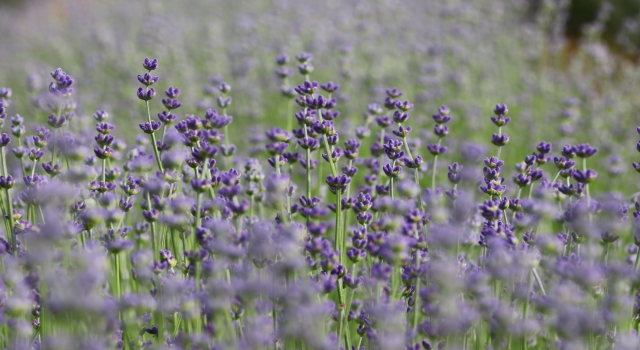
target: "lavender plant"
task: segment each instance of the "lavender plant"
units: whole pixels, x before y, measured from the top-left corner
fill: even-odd
[[[106,94],[99,87],[117,82],[115,72],[132,80],[140,53],[98,36],[104,46],[124,53],[123,58],[97,57],[80,70],[66,55],[59,58],[77,80],[59,68],[50,73],[53,81],[43,90],[37,72],[29,75],[28,90],[0,88],[0,147],[0,204],[4,227],[0,232],[0,345],[8,349],[482,349],[634,349],[639,346],[640,308],[640,207],[636,182],[623,173],[640,165],[624,161],[632,151],[629,113],[638,107],[625,89],[637,82],[637,74],[616,74],[605,66],[591,70],[588,62],[607,62],[598,49],[596,27],[571,70],[560,74],[559,36],[546,48],[545,35],[556,35],[565,6],[548,2],[538,24],[518,26],[508,20],[518,5],[486,0],[474,4],[415,2],[406,9],[389,0],[372,7],[329,1],[324,9],[299,8],[285,1],[262,13],[264,21],[255,21],[257,5],[233,4],[239,14],[232,26],[225,17],[203,30],[187,26],[155,43],[152,35],[141,35],[141,47],[152,47],[162,60],[145,58],[137,92],[125,82]],[[166,29],[185,13],[177,10],[172,18],[155,9],[146,27]],[[299,75],[293,73],[287,53],[276,56],[276,81],[265,78],[273,69],[273,52],[293,52],[303,46],[311,52],[295,55]],[[291,16],[300,30],[293,35],[267,16]],[[394,28],[370,20],[376,16],[394,18]],[[223,46],[227,59],[217,60],[220,50],[207,50],[209,44]],[[202,77],[210,71],[224,72],[227,79]],[[363,43],[377,40],[388,44],[375,49]],[[2,68],[0,80],[10,82],[11,71]],[[517,43],[526,37],[532,44],[526,50]],[[307,24],[318,18],[324,31]],[[488,103],[496,98],[510,103],[493,106]],[[206,15],[192,12],[189,23]],[[190,32],[193,40],[173,40]],[[385,61],[401,52],[401,61]],[[207,84],[203,93],[193,87]],[[431,119],[422,116],[437,109]],[[157,90],[167,98],[154,98]]]
[[[413,155],[408,136],[414,130],[406,125],[413,103],[398,100],[402,92],[389,88],[384,103],[393,117],[386,117],[377,105],[368,105],[365,124],[339,149],[339,134],[335,126],[339,107],[332,95],[339,87],[331,82],[323,85],[309,79],[311,54],[297,55],[305,80],[294,88],[301,111],[294,115],[301,128],[288,131],[277,127],[265,130],[267,155],[229,152],[226,142],[231,119],[227,114],[229,85],[220,84],[222,114],[208,108],[204,119],[192,114],[181,120],[173,111],[181,107],[178,88],[168,87],[157,122],[151,119],[158,61],[145,58],[137,97],[145,102],[146,120],[139,127],[151,140],[141,138],[130,148],[121,146],[107,112],[100,110],[94,114],[97,134],[91,141],[76,122],[69,104],[74,80],[60,69],[53,72],[51,115],[46,122],[59,133],[40,126],[21,146],[26,129],[20,116],[12,117],[12,134],[21,145],[12,151],[18,167],[10,167],[5,149],[12,139],[2,134],[2,199],[5,233],[2,239],[3,346],[15,348],[80,348],[88,346],[110,348],[290,348],[329,349],[465,348],[488,346],[519,349],[583,346],[589,348],[633,346],[637,341],[638,317],[633,306],[636,291],[638,246],[621,247],[618,242],[638,241],[635,236],[621,238],[636,226],[627,223],[628,200],[607,192],[592,197],[589,188],[598,175],[585,164],[599,150],[587,144],[566,145],[553,160],[558,171],[552,180],[540,169],[550,160],[551,142],[538,142],[535,152],[516,165],[515,188],[509,189],[501,175],[506,163],[498,157],[508,138],[501,130],[491,138],[499,154],[485,159],[482,186],[457,161],[447,167],[447,178],[452,185],[445,202],[438,181],[438,157],[447,151],[441,140],[449,134],[450,109],[443,105],[433,117],[438,143],[426,146],[434,157],[429,185],[422,182],[422,157]],[[509,122],[506,105],[498,104],[490,120],[501,128]],[[2,122],[8,117],[12,93],[4,88],[0,108]],[[310,153],[323,149],[322,160],[330,165],[326,175]],[[94,156],[78,157],[70,148],[91,148],[95,141]],[[374,121],[383,128],[374,141],[366,130]],[[53,161],[42,164],[42,175],[35,165],[49,152]],[[221,156],[227,166],[244,163],[243,168],[218,169]],[[361,142],[372,144],[370,155],[360,151]],[[583,159],[583,169],[574,169],[576,156]],[[413,179],[404,179],[404,167],[413,171]],[[357,177],[360,166],[371,172],[362,178]],[[398,124],[389,136],[384,130],[393,123]],[[322,185],[313,184],[313,177],[326,179]],[[298,184],[305,189],[302,196],[295,195]],[[26,146],[31,163],[23,163]],[[55,159],[65,158],[66,167],[59,166]],[[302,164],[302,172],[294,171],[294,162]],[[524,187],[530,187],[527,198],[521,196]],[[326,188],[336,197],[324,196]]]

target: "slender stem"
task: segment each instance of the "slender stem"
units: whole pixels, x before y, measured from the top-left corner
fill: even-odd
[[[35,174],[36,169],[37,165],[37,160],[34,160],[33,163],[31,171],[31,176],[32,178]]]
[[[500,159],[502,147],[500,146],[498,146],[497,158]],[[501,136],[502,136],[502,126],[500,126],[498,130],[498,135]]]
[[[102,170],[101,174],[102,182],[106,182],[106,159],[103,159],[102,162]]]
[[[114,270],[116,281],[116,299],[118,300],[121,298],[122,294],[121,280],[120,265],[120,259],[118,254],[113,254],[114,260],[114,266],[115,272]]]
[[[568,235],[569,235],[568,240],[565,251],[565,256],[568,256],[571,252],[571,248],[573,241],[573,236],[570,232]],[[636,266],[637,266],[637,262],[636,261]],[[639,252],[640,254],[640,249]],[[637,267],[636,268],[637,271]]]
[[[347,230],[349,222],[349,218],[350,210],[346,210],[345,212],[342,230],[343,234],[347,232]],[[348,200],[350,198],[351,194],[351,184],[350,182],[347,186],[345,198]],[[349,161],[348,165],[350,169],[353,165],[353,160],[349,160]]]
[[[421,282],[420,277],[417,277],[415,283],[415,294],[413,311],[412,326],[414,332],[417,328],[419,320],[420,306],[420,299],[419,295]],[[414,161],[415,157],[414,159],[405,136],[403,139],[403,143],[405,147],[406,152],[411,161]],[[417,187],[420,188],[419,175],[419,169],[415,167],[414,172],[414,180]],[[415,252],[415,267],[419,269],[420,265],[419,252],[417,249]],[[418,193],[417,198],[418,205],[421,212],[424,212],[424,204]],[[419,239],[419,233],[416,229],[415,238],[417,242]],[[435,175],[433,175],[432,179],[434,188],[435,186]],[[426,230],[426,226],[422,228]],[[434,164],[435,166],[435,159]]]
[[[254,194],[250,195],[249,216],[251,218],[253,218],[254,214]]]
[[[436,187],[436,172],[438,155],[436,154],[434,157],[432,171],[432,191],[435,191]],[[442,141],[442,138],[439,138],[437,145],[439,149]]]
[[[325,150],[327,154],[332,174],[334,177],[338,176],[337,170],[333,160],[330,147],[327,140],[326,135],[323,135],[323,139]]]
[[[341,219],[342,215],[341,194],[342,190],[338,189],[336,192],[336,213],[335,236],[335,249],[340,251],[340,255],[339,260],[342,265],[343,262],[344,250],[343,248],[344,244],[341,230],[342,226]]]
[[[382,162],[383,164],[383,157],[384,153],[379,156],[378,165],[378,175],[377,180],[378,184],[381,184],[382,175],[383,171],[382,169],[383,167]],[[385,129],[383,128],[380,133],[380,147],[384,146]]]
[[[533,278],[534,276],[533,269],[531,269],[529,274],[528,275],[528,282],[527,295],[525,303],[523,307],[523,320],[526,321],[528,314],[530,302],[530,294],[533,283]],[[526,335],[523,335],[522,342],[522,349],[528,349],[528,344]]]
[[[201,193],[197,193],[196,210],[194,224],[193,222],[194,233],[195,235],[195,231],[200,224],[201,209],[202,201]]]
[[[158,168],[162,173],[164,171],[157,146],[157,143],[156,138],[154,133],[151,133],[150,135],[152,146],[156,160]],[[148,123],[151,124],[151,118],[149,100],[145,101],[146,111],[148,119]],[[146,90],[148,93],[149,88],[147,85]]]
[[[157,239],[155,222],[151,221],[153,222],[150,222],[151,234],[152,235],[151,240],[153,253],[155,258],[159,258],[159,252],[157,249]],[[147,209],[150,213],[152,210],[150,193],[147,192]]]
[[[274,340],[273,347],[274,350],[278,350],[277,342],[277,314],[275,301],[273,302],[272,311],[272,324]]]
[[[307,148],[306,151],[306,182],[307,198],[311,200],[311,174],[310,170],[311,170],[310,164],[311,160],[311,152],[309,148]],[[307,125],[302,125],[304,132],[305,139],[308,139],[309,135],[308,137]],[[306,113],[306,109],[305,107],[305,111]]]
[[[6,202],[6,209],[9,221],[10,227],[10,231],[12,250],[13,256],[17,255],[17,241],[15,233],[15,223],[13,213],[13,209],[11,193],[9,188],[5,188]],[[6,159],[5,147],[1,147],[0,156],[1,156],[3,177],[7,178],[8,174]]]
[[[391,199],[394,199],[394,177],[392,176],[390,176],[390,195]],[[393,160],[391,164],[392,172],[395,165],[395,160]]]
[[[230,143],[228,129],[228,124],[224,126],[225,142],[227,152],[229,152],[230,148]],[[231,161],[230,156],[228,153],[227,156],[225,158],[226,163],[226,167],[229,169],[231,166]],[[227,113],[222,113],[225,114]]]
[[[53,130],[53,138],[52,151],[52,155],[51,160],[52,166],[55,165],[56,147],[57,130],[55,127]]]
[[[546,295],[546,292],[544,286],[540,277],[535,267],[533,267],[531,271],[535,279],[537,284],[541,291],[543,295]]]

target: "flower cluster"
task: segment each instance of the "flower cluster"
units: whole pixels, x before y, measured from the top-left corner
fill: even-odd
[[[1,343],[4,348],[331,349],[411,349],[492,347],[529,349],[534,347],[597,348],[636,345],[639,323],[640,205],[638,193],[626,196],[604,190],[606,183],[586,162],[600,151],[587,143],[555,148],[547,141],[533,143],[534,151],[515,161],[502,148],[513,146],[502,129],[511,122],[506,104],[496,104],[490,121],[499,129],[490,142],[499,148],[495,156],[486,155],[483,148],[458,137],[458,115],[442,105],[432,117],[433,133],[421,127],[422,103],[412,104],[398,88],[381,90],[376,103],[365,104],[362,124],[353,127],[345,110],[358,107],[339,94],[347,85],[316,82],[311,53],[297,54],[298,82],[285,54],[276,58],[280,92],[284,97],[281,117],[249,129],[226,113],[232,105],[231,86],[220,79],[209,93],[216,97],[217,108],[190,108],[188,92],[170,85],[159,103],[156,96],[158,60],[145,58],[136,96],[144,105],[135,142],[128,146],[119,120],[100,108],[93,115],[94,128],[86,129],[73,101],[74,80],[59,68],[51,73],[49,117],[38,120],[13,115],[12,90],[0,88],[0,126],[10,130],[0,135],[0,204],[5,232],[0,237],[0,323]],[[417,142],[422,130],[433,142],[425,145],[434,162],[424,162]],[[235,84],[234,99],[244,92]],[[636,220],[627,220],[630,207]],[[200,114],[179,115],[184,110]]]

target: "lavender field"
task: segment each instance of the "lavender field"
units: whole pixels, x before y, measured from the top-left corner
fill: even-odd
[[[636,58],[640,50],[640,17],[625,19],[613,40],[606,30],[616,4],[603,5],[577,38],[566,34],[572,1],[436,0],[217,1],[128,1],[34,0],[0,5],[0,211],[0,349],[160,349],[343,349],[347,350],[490,349],[640,349],[640,69]]]

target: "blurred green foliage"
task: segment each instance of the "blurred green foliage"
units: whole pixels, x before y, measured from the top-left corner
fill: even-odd
[[[0,6],[8,6],[15,7],[27,4],[30,0],[0,0]]]
[[[611,46],[621,50],[633,53],[640,49],[640,33],[634,28],[640,18],[640,1],[636,0],[568,0],[567,15],[565,26],[565,35],[571,39],[578,39],[582,37],[586,26],[591,25],[597,22],[600,15],[604,23],[604,28],[602,28],[602,38]],[[529,7],[528,16],[531,18],[539,14],[547,0],[529,0]],[[627,38],[621,43],[621,37]],[[563,1],[552,0],[552,2],[561,2]]]

